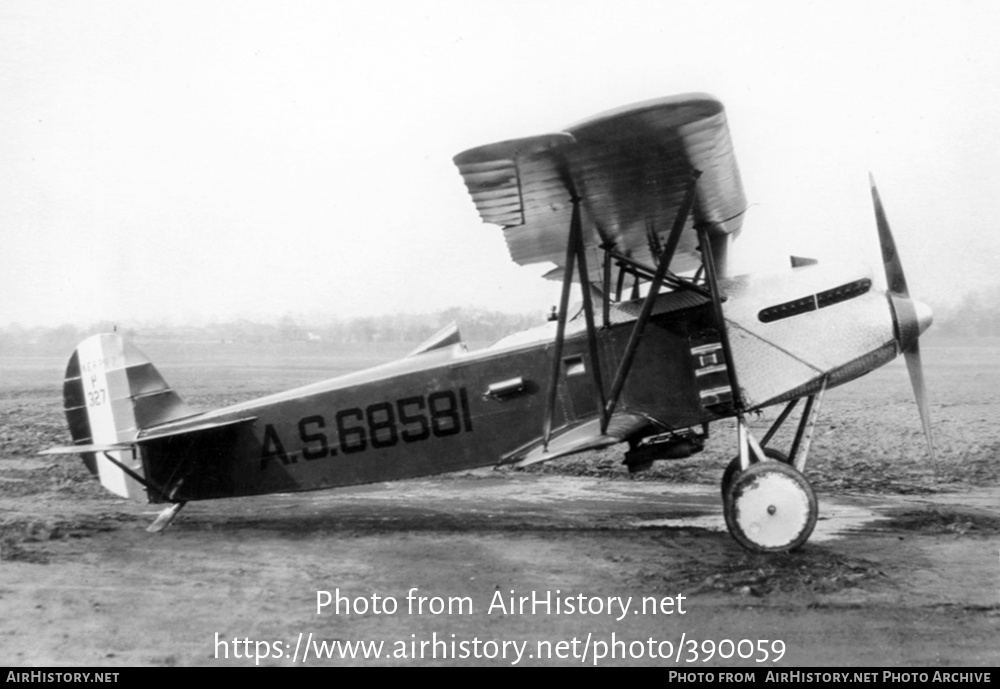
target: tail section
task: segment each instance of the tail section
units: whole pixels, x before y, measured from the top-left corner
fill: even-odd
[[[72,439],[84,458],[85,463],[107,489],[120,496],[143,501],[147,499],[142,458],[138,444],[134,442],[142,429],[188,416],[194,413],[168,385],[147,357],[134,346],[115,333],[94,335],[81,343],[71,357],[67,367],[64,385],[64,405]]]

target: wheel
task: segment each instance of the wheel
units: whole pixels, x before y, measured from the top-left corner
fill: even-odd
[[[725,501],[730,485],[731,486],[733,479],[741,470],[740,459],[738,455],[733,458],[724,471],[721,484],[721,490],[723,501]],[[786,454],[778,450],[771,448],[764,448],[764,453],[767,458],[786,464],[790,463]]]
[[[759,552],[788,551],[799,547],[805,543],[815,527],[818,511],[818,504],[813,490],[802,474],[790,465],[775,461],[757,463],[735,476],[724,502],[725,521],[731,534],[745,549]]]

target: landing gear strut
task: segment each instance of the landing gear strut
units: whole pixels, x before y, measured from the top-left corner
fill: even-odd
[[[723,474],[721,484],[721,491],[724,502],[735,477],[743,471],[741,466],[740,457],[736,455],[727,466]],[[764,448],[763,451],[765,455],[766,459],[788,464],[788,457],[781,451],[771,448]]]
[[[742,414],[737,417],[738,427],[739,453],[726,468],[722,478],[722,489],[725,520],[729,531],[736,541],[746,549],[757,552],[789,551],[799,547],[807,541],[815,526],[818,513],[818,503],[814,492],[803,473],[819,408],[825,388],[825,380],[818,393],[808,397],[789,456],[771,448],[764,447],[788,416],[799,400],[789,403],[760,443],[752,435]]]

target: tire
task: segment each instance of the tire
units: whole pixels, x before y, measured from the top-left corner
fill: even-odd
[[[757,463],[735,477],[724,501],[724,510],[727,527],[736,541],[747,550],[754,552],[771,552],[790,551],[800,547],[807,541],[815,526],[818,514],[818,502],[812,489],[805,477],[791,465],[775,461]]]

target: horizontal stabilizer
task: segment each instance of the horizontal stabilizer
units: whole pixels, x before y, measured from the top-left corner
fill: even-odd
[[[229,427],[255,421],[257,417],[245,417],[240,419],[221,421],[207,421],[161,431],[157,432],[155,429],[131,442],[127,442],[100,444],[84,444],[69,446],[57,446],[39,452],[40,455],[65,454],[77,454],[127,451],[146,443]]]
[[[170,428],[160,430],[155,428],[143,433],[137,438],[136,442],[143,443],[155,441],[234,426],[255,421],[257,417],[242,417],[242,418],[219,421],[203,421],[197,424],[195,419],[191,419],[189,423],[182,426],[176,425]]]
[[[49,448],[38,453],[40,455],[69,454],[78,454],[104,452],[109,452],[126,451],[132,449],[133,445],[129,443],[118,443],[116,444],[85,444],[69,446],[60,446]]]

